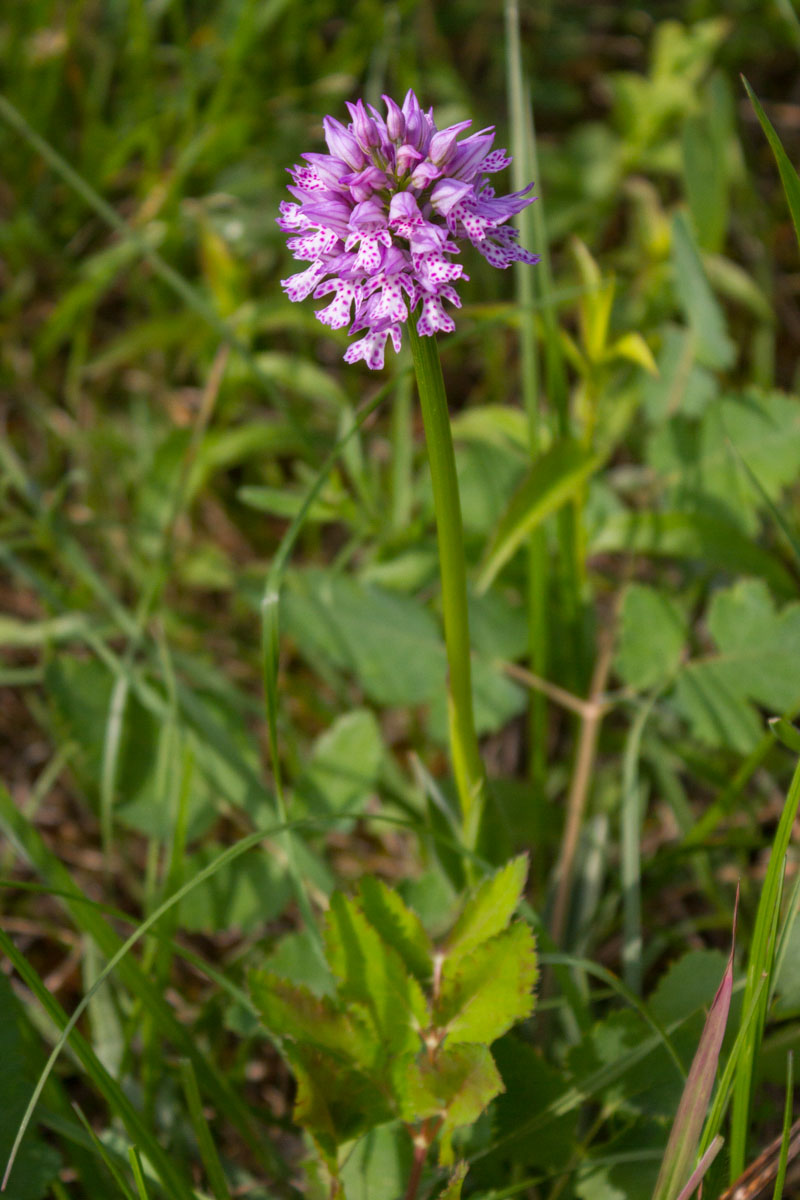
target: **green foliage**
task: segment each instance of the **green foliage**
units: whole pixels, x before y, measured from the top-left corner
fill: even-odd
[[[709,610],[708,629],[714,643],[714,652],[688,662],[677,679],[676,700],[698,736],[713,744],[730,746],[746,753],[757,741],[764,724],[753,707],[753,701],[777,715],[800,703],[800,688],[794,666],[794,655],[800,652],[800,605],[793,603],[778,611],[765,585],[759,581],[743,581],[733,587],[716,593]]]
[[[26,1045],[21,1009],[5,976],[0,974],[0,1051],[4,1068],[0,1080],[0,1161],[6,1162],[24,1109],[36,1070],[35,1060],[31,1061],[31,1047]],[[47,1144],[37,1133],[30,1133],[23,1142],[20,1149],[12,1190],[6,1193],[15,1200],[43,1200],[59,1170],[60,1157],[55,1149]]]
[[[6,1059],[0,1126],[8,1150],[48,1049],[100,977],[48,1078],[5,1194],[98,1200],[109,1192],[154,1200],[203,1194],[324,1200],[329,1187],[288,1127],[295,1073],[297,1114],[352,1200],[398,1200],[415,1180],[415,1136],[470,1172],[464,1193],[649,1200],[724,960],[736,879],[742,879],[739,963],[749,973],[739,1031],[712,1099],[703,1145],[727,1138],[705,1190],[724,1191],[727,1153],[744,1162],[779,1124],[785,1048],[799,1043],[797,892],[775,887],[787,829],[773,830],[798,749],[797,488],[800,446],[792,311],[799,199],[788,95],[798,32],[786,2],[732,0],[722,20],[707,2],[673,5],[673,20],[635,6],[516,5],[244,0],[62,4],[25,0],[0,18],[0,342],[0,586],[3,959],[21,1004],[0,989]],[[534,270],[496,272],[469,250],[457,334],[440,337],[465,529],[475,707],[492,794],[474,858],[461,852],[446,761],[445,657],[431,488],[408,360],[391,358],[381,378],[340,363],[346,339],[281,294],[288,258],[274,220],[290,163],[321,146],[321,116],[413,86],[445,124],[470,117],[514,150],[515,189],[534,179],[539,199],[514,222],[543,260]],[[527,1014],[535,971],[529,926],[511,922],[526,871],[518,858],[465,897],[462,885],[524,850],[530,852],[529,919],[544,950],[556,949],[541,1019],[520,1034],[503,1032]],[[415,1197],[459,1200],[466,1170],[426,1162]],[[558,947],[547,944],[552,901],[574,833],[567,917]],[[269,1011],[290,1070],[263,1033]],[[327,910],[325,955],[312,911]],[[257,617],[264,593],[265,653],[258,648]],[[200,879],[152,924],[161,905]]]
[[[299,1081],[294,1119],[310,1131],[334,1176],[338,1175],[338,1151],[344,1144],[398,1117],[429,1145],[438,1135],[440,1162],[452,1163],[452,1137],[461,1127],[472,1125],[504,1086],[488,1046],[533,1011],[536,958],[533,934],[525,922],[511,922],[525,883],[527,861],[521,856],[482,882],[466,902],[450,933],[434,945],[414,912],[381,882],[365,876],[357,898],[333,894],[325,923],[326,959],[337,984],[335,995],[320,995],[264,970],[251,974],[252,997],[269,1032],[278,1038]]]

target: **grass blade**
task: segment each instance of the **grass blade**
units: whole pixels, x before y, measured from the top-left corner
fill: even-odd
[[[775,158],[798,242],[800,245],[800,178],[784,149],[778,136],[746,78],[742,75],[742,81]]]
[[[775,837],[766,874],[759,901],[748,967],[744,1003],[746,1012],[760,989],[754,1021],[737,1069],[734,1089],[730,1144],[732,1183],[744,1172],[747,1154],[747,1142],[755,1067],[760,1051],[774,976],[775,953],[786,855],[800,800],[800,764],[797,765]],[[765,986],[759,987],[765,979]]]

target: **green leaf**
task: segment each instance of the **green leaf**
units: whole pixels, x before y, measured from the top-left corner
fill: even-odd
[[[742,753],[748,753],[763,732],[762,721],[752,706],[753,702],[779,715],[800,702],[800,686],[796,666],[800,652],[800,603],[789,604],[779,614],[764,583],[756,580],[744,580],[730,588],[716,593],[710,606],[707,623],[718,652],[688,663],[678,675],[676,702],[690,722],[696,735],[711,744],[730,746]]]
[[[800,414],[795,398],[778,391],[762,392],[752,389],[742,393],[723,396],[697,422],[678,417],[663,425],[648,441],[648,462],[658,471],[670,497],[670,507],[704,512],[730,520],[749,533],[758,532],[758,514],[764,511],[765,500],[778,501],[784,488],[794,483],[800,470]]]
[[[338,717],[317,740],[313,748],[308,765],[295,786],[295,803],[299,802],[296,815],[300,815],[302,806],[317,814],[336,814],[360,811],[377,782],[384,753],[380,730],[374,714],[366,709],[358,709]]]
[[[477,1043],[490,1044],[509,1030],[515,1023],[528,1017],[533,1009],[535,1001],[533,990],[537,977],[535,943],[532,931],[525,922],[517,922],[490,940],[478,946],[468,956],[445,960],[442,972],[440,991],[434,1015],[436,1027],[446,1031],[448,1047],[458,1043]]]
[[[461,1200],[462,1185],[469,1169],[469,1164],[466,1162],[459,1162],[453,1169],[446,1185],[442,1192],[438,1195],[437,1200]]]
[[[338,1147],[364,1134],[370,1129],[387,1122],[394,1116],[390,1101],[369,1072],[362,1070],[333,1053],[304,1042],[285,1044],[284,1051],[297,1080],[298,1085],[293,1116],[296,1123],[310,1131],[330,1166],[335,1169]]]
[[[363,1006],[371,1015],[375,1030],[385,1055],[412,1054],[420,1048],[420,1033],[428,1022],[427,1003],[418,982],[407,970],[398,952],[382,940],[356,903],[340,893],[334,893],[326,916],[325,939],[327,958],[334,975],[340,980],[340,997],[349,1004],[355,1002]]]
[[[785,151],[775,130],[754,93],[748,81],[742,75],[742,81],[775,157],[789,208],[797,239],[800,245],[800,179],[791,161]]]
[[[674,218],[672,228],[672,258],[676,293],[690,328],[694,334],[697,360],[704,366],[721,369],[732,366],[736,357],[736,349],[727,332],[723,313],[709,285],[688,223],[684,214],[678,212]]]
[[[547,1121],[546,1137],[526,1131],[526,1125],[556,1102],[567,1091],[568,1083],[562,1070],[548,1064],[540,1051],[529,1043],[509,1034],[494,1045],[492,1053],[502,1077],[504,1088],[493,1107],[493,1142],[499,1143],[497,1150],[489,1155],[489,1172],[493,1174],[491,1164],[494,1152],[500,1163],[510,1159],[526,1166],[533,1165],[555,1171],[568,1165],[576,1150],[575,1138],[579,1114],[577,1109]]]
[[[600,463],[600,458],[573,441],[565,439],[556,443],[539,458],[512,497],[497,525],[493,536],[486,550],[477,585],[480,591],[486,591],[500,570],[521,544],[527,535],[547,517],[577,493]]]
[[[622,606],[615,669],[629,685],[641,689],[652,688],[668,678],[677,668],[687,636],[686,622],[676,604],[669,596],[646,585],[632,584],[626,589]]]
[[[399,954],[409,971],[422,983],[429,981],[432,973],[433,945],[417,914],[406,905],[400,895],[375,876],[367,874],[360,880],[359,895],[362,908],[367,919],[383,940]]]
[[[446,1139],[456,1127],[473,1123],[504,1086],[488,1048],[480,1045],[462,1045],[451,1048],[442,1047],[432,1060],[426,1055],[419,1056],[413,1063],[403,1066],[402,1078],[395,1072],[396,1085],[402,1098],[401,1113],[404,1120],[415,1123],[434,1116],[444,1117],[439,1136]]]
[[[279,1038],[285,1038],[305,1047],[317,1048],[334,1055],[339,1062],[351,1061],[361,1067],[374,1062],[379,1047],[363,1007],[351,1003],[346,1009],[330,997],[316,995],[304,987],[292,984],[265,970],[255,970],[250,973],[249,981],[252,998],[269,1031]]]
[[[329,664],[354,674],[372,701],[388,705],[413,705],[429,701],[440,689],[446,670],[445,649],[433,616],[414,599],[319,569],[289,572],[282,610],[285,630],[295,639],[302,654],[313,666]]]
[[[277,858],[264,849],[222,869],[192,891],[181,903],[181,925],[188,930],[210,933],[237,928],[246,932],[262,927],[281,913],[291,897],[292,887],[285,868]],[[211,863],[224,848],[209,840],[185,862],[185,878],[190,878]]]
[[[454,963],[468,954],[477,947],[506,929],[515,911],[523,892],[527,875],[528,864],[527,855],[520,855],[509,862],[480,884],[467,901],[461,913],[447,937],[442,948],[443,955]]]
[[[32,1089],[36,1070],[28,1062],[21,1029],[22,1011],[5,974],[0,973],[0,1054],[4,1069],[0,1073],[0,1166],[5,1165]],[[56,1150],[42,1141],[32,1128],[23,1140],[4,1196],[12,1200],[39,1200],[51,1194],[50,1185],[59,1172],[60,1158]]]
[[[394,1200],[403,1195],[412,1165],[412,1146],[407,1131],[399,1122],[374,1127],[360,1138],[348,1153],[340,1171],[343,1194],[349,1200]]]
[[[739,528],[728,521],[696,512],[688,513],[671,511],[659,512],[617,512],[610,515],[593,540],[591,548],[592,553],[626,553],[634,555],[649,555],[698,561],[706,571],[719,568],[733,573],[760,576],[776,591],[789,596],[796,592],[794,581],[778,559],[743,534]]]
[[[718,395],[719,385],[713,373],[695,361],[694,337],[690,330],[670,324],[661,328],[662,343],[657,359],[658,375],[645,378],[642,384],[642,394],[649,421],[658,426],[678,413],[688,416],[699,416]]]
[[[291,983],[306,987],[316,994],[333,996],[335,992],[335,983],[332,975],[316,950],[312,934],[305,929],[282,937],[264,964],[271,973]]]

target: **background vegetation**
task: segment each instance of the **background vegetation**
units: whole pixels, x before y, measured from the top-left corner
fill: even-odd
[[[8,971],[0,977],[0,1148],[5,1158],[50,1045],[124,939],[229,846],[236,856],[199,882],[137,941],[91,998],[45,1087],[6,1194],[19,1200],[123,1194],[281,1197],[321,1191],[292,1117],[293,1083],[244,986],[252,966],[322,989],[323,969],[301,915],[370,874],[396,889],[436,934],[450,923],[465,885],[448,776],[433,514],[418,412],[405,357],[379,377],[340,362],[345,342],[283,296],[278,281],[294,269],[274,220],[292,162],[321,144],[321,119],[354,98],[415,90],[443,125],[470,116],[530,160],[540,195],[525,239],[548,256],[526,283],[473,257],[457,334],[440,340],[454,422],[471,577],[477,715],[494,803],[479,849],[480,872],[529,852],[528,909],[544,964],[537,1015],[493,1049],[507,1091],[463,1139],[467,1195],[636,1200],[650,1197],[684,1078],[728,954],[737,881],[742,886],[729,1054],[746,998],[766,1011],[747,1027],[745,1061],[757,1071],[754,1099],[714,1167],[710,1196],[781,1126],[787,1054],[800,1040],[796,857],[790,860],[767,986],[759,992],[757,905],[797,754],[788,723],[773,733],[765,718],[800,712],[798,553],[797,245],[772,155],[738,77],[744,72],[795,160],[798,146],[800,28],[789,0],[521,5],[522,86],[501,4],[289,0],[28,0],[0,14],[4,82],[0,110],[0,472],[3,949]],[[274,768],[269,766],[260,604],[288,528],[298,534],[283,579],[276,730],[292,833],[277,832]],[[343,1174],[348,1199],[393,1200],[404,1191],[411,1145],[389,1124],[355,1145]],[[520,513],[507,507],[537,454],[567,429],[593,461],[557,512],[534,481]],[[320,475],[336,442],[380,391],[374,411]],[[300,528],[290,527],[315,481],[322,482]],[[431,1163],[422,1192],[433,1195],[443,1176]],[[530,101],[537,137],[525,135]]]

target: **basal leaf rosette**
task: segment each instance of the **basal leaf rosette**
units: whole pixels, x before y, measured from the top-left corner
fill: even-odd
[[[490,127],[458,140],[472,122],[467,120],[439,131],[430,110],[424,112],[411,89],[400,107],[385,95],[386,117],[360,100],[347,105],[352,121],[346,126],[329,115],[323,123],[329,154],[304,153],[304,164],[291,167],[293,202],[282,202],[278,224],[289,236],[288,245],[295,258],[310,265],[281,283],[291,301],[333,296],[316,316],[334,330],[349,325],[351,334],[367,331],[343,356],[350,364],[362,358],[371,369],[382,368],[387,338],[399,352],[403,325],[417,309],[416,328],[421,336],[454,329],[454,322],[443,303],[461,307],[455,283],[468,278],[461,263],[453,260],[467,240],[495,267],[504,268],[517,261],[535,264],[539,257],[518,245],[518,232],[506,222],[533,201],[532,183],[521,191],[498,197],[488,178],[512,162],[504,150],[493,150],[494,130]]]

